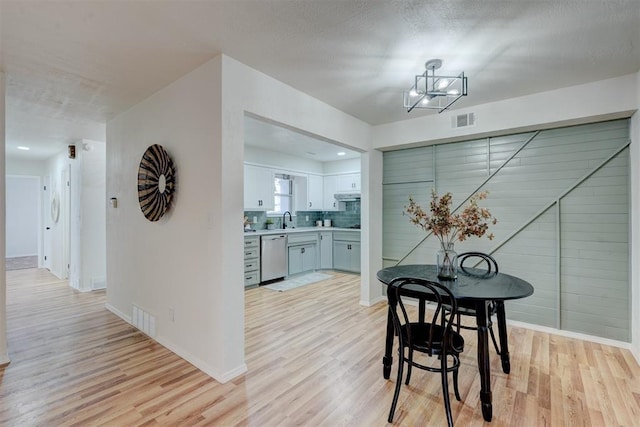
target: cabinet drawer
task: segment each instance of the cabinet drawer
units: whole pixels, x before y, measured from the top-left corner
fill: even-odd
[[[256,271],[260,269],[260,264],[258,259],[253,259],[251,260],[245,260],[244,265],[244,269],[245,273]]]
[[[361,238],[361,234],[360,232],[338,231],[334,231],[333,234],[333,240],[343,241],[360,242]]]
[[[259,258],[259,249],[257,248],[245,248],[244,255],[244,259],[246,260],[255,258]]]
[[[244,245],[245,249],[255,248],[259,249],[260,244],[260,240],[258,236],[254,236],[256,237],[245,238],[244,241]]]
[[[288,246],[298,245],[304,243],[317,243],[318,239],[318,234],[316,231],[311,233],[290,233],[288,236]]]
[[[259,284],[260,279],[259,274],[257,271],[253,273],[246,273],[244,276],[245,287],[246,287]]]

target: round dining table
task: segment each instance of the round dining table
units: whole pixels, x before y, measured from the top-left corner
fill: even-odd
[[[495,304],[500,346],[500,354],[503,371],[508,374],[510,369],[506,322],[504,301],[524,298],[533,294],[534,290],[533,286],[523,279],[504,273],[487,273],[484,269],[470,268],[459,269],[456,280],[443,280],[438,278],[436,265],[415,264],[413,265],[401,265],[385,268],[377,272],[377,279],[387,286],[398,278],[413,278],[437,282],[448,287],[455,297],[459,305],[475,309],[476,313],[477,339],[477,356],[481,387],[480,396],[483,416],[486,421],[492,421],[492,402],[489,355],[488,328],[491,323],[489,308],[490,303]],[[392,298],[388,298],[390,306],[388,314],[385,349],[385,354],[383,358],[383,372],[384,378],[389,378],[393,360],[392,355],[394,332],[391,310]],[[420,310],[424,311],[424,301],[420,301]]]

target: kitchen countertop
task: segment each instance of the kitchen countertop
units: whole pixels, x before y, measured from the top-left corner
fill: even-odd
[[[295,228],[277,229],[269,230],[265,229],[253,231],[245,231],[244,233],[245,237],[269,235],[280,234],[287,233],[285,234],[308,232],[335,231],[347,231],[360,232],[360,229],[347,228],[333,227],[297,227]]]

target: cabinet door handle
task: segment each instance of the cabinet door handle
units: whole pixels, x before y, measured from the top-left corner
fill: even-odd
[[[305,248],[301,248],[301,253],[305,253]]]
[[[312,207],[312,202],[309,202],[309,207]]]

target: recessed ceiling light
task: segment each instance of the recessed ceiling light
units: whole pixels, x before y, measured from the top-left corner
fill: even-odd
[[[30,148],[25,146],[19,146],[15,148],[17,148],[17,149],[26,151],[30,150]]]
[[[337,155],[339,156],[343,156],[347,154],[344,152],[338,152]]]

